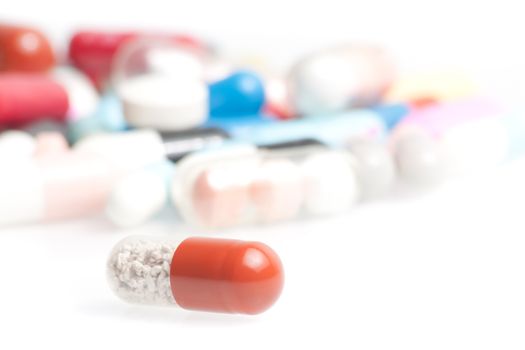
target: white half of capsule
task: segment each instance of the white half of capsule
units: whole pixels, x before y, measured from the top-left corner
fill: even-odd
[[[28,158],[32,157],[35,151],[36,146],[36,142],[34,138],[28,133],[21,131],[11,130],[0,133],[0,159],[4,160],[15,159]]]
[[[315,215],[322,214],[328,214],[342,212],[349,210],[356,202],[360,195],[357,176],[352,166],[353,161],[349,155],[342,152],[323,152],[319,154],[313,155],[306,159],[302,165],[302,169],[305,177],[306,185],[305,206],[308,212]]]
[[[252,180],[259,164],[261,160],[256,148],[250,145],[234,145],[212,150],[195,153],[181,160],[177,165],[177,169],[173,179],[171,191],[171,198],[174,205],[185,220],[189,223],[199,226],[206,226],[196,211],[196,206],[194,202],[194,191],[197,180],[200,175],[207,170],[213,168],[219,170],[215,182],[218,187],[235,185],[242,186],[247,186]],[[245,218],[232,218],[234,222],[242,222]]]
[[[395,163],[392,155],[389,149],[384,145],[374,141],[365,139],[359,139],[352,141],[349,145],[349,149],[355,160],[355,168],[357,177],[359,181],[359,185],[362,199],[367,199],[376,197],[386,194],[392,187],[397,177]]]
[[[173,256],[176,249],[180,242],[151,237],[134,237],[125,238],[115,246],[107,262],[107,275],[110,287],[118,297],[130,303],[165,305],[177,305],[172,292],[170,281],[170,269]]]
[[[85,75],[71,67],[60,67],[54,69],[51,74],[54,80],[61,84],[65,88],[69,101],[69,105],[68,118],[71,120],[90,116],[95,113],[98,106],[99,96],[94,86]]]

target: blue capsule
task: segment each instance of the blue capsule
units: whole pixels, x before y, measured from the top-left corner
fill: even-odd
[[[262,81],[256,74],[249,71],[238,71],[224,79],[216,82],[209,86],[209,107],[211,116],[233,116],[257,114],[261,109],[265,101],[264,85]]]

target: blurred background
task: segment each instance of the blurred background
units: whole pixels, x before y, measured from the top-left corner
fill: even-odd
[[[0,226],[0,274],[3,278],[0,294],[0,325],[4,331],[0,344],[6,348],[89,348],[104,346],[135,348],[155,347],[226,348],[310,347],[337,349],[523,349],[525,318],[525,245],[523,215],[525,200],[525,156],[517,155],[493,166],[477,168],[438,184],[415,189],[398,186],[374,201],[366,201],[341,214],[264,224],[252,224],[217,229],[196,227],[181,221],[180,215],[168,210],[139,225],[117,227],[102,213],[71,219]],[[299,60],[313,52],[344,44],[372,44],[382,47],[395,61],[398,77],[420,73],[453,72],[475,86],[467,95],[486,96],[523,121],[525,54],[520,35],[525,29],[518,1],[395,1],[344,2],[331,0],[303,2],[287,1],[243,2],[238,0],[175,2],[158,1],[130,2],[93,0],[88,2],[45,1],[19,1],[1,4],[0,23],[37,28],[49,38],[60,62],[65,62],[70,38],[78,30],[153,31],[188,34],[209,43],[220,58],[243,66],[266,67],[278,76],[286,76]],[[258,316],[212,314],[126,304],[116,298],[107,286],[105,266],[109,251],[118,240],[134,234],[182,238],[195,235],[261,241],[272,247],[281,256],[287,280],[281,297],[272,309]],[[491,153],[496,138],[487,133],[483,152]],[[10,162],[0,164],[0,172],[9,173]]]

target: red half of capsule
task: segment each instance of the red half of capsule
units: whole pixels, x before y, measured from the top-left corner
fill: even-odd
[[[252,314],[260,313],[268,309],[279,297],[283,287],[284,275],[280,259],[272,249],[262,243],[220,239],[198,238],[189,238],[182,242],[175,251],[172,261],[170,276],[172,291],[177,304],[186,309],[217,312]]]
[[[75,66],[81,70],[92,79],[96,86],[101,87],[105,80],[109,77],[111,70],[113,58],[121,46],[128,41],[144,35],[136,32],[109,32],[87,31],[79,31],[71,38],[69,46],[69,57]],[[194,50],[202,50],[203,46],[200,42],[190,36],[167,34],[145,34],[149,37],[171,40],[175,43]]]
[[[0,126],[18,126],[40,120],[45,119],[51,119],[59,121],[65,120],[67,114],[69,103],[67,93],[63,87],[46,75],[23,73],[5,73],[0,75]]]
[[[55,56],[50,43],[44,35],[40,32],[31,28],[5,25],[0,25],[0,71],[44,72],[53,67],[55,63]]]

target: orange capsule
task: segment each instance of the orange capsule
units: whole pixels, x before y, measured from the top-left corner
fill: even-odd
[[[273,305],[279,296],[283,285],[283,274],[280,260],[273,250],[261,243],[222,239],[200,238],[190,238],[180,244],[174,254],[170,272],[171,286],[176,303],[186,309],[221,312],[249,314],[261,313]]]
[[[120,298],[135,303],[179,306],[185,309],[215,312],[250,314],[258,314],[270,308],[280,296],[284,281],[284,275],[282,265],[278,256],[272,249],[262,243],[212,238],[189,238],[178,244],[168,239],[157,239],[149,237],[128,237],[116,245],[108,262],[108,276],[111,287]]]
[[[42,33],[32,28],[7,25],[0,25],[0,71],[44,72],[52,68],[55,64],[55,56],[50,43]]]

